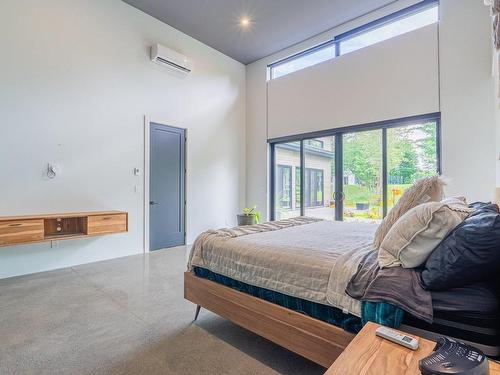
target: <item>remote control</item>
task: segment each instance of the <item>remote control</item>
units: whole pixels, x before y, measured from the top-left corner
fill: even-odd
[[[413,350],[417,350],[419,345],[418,346],[418,341],[414,338],[403,334],[395,330],[385,327],[379,327],[376,331],[376,335],[383,338]]]

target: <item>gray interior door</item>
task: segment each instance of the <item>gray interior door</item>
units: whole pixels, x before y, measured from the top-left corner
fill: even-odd
[[[150,203],[149,226],[150,250],[155,250],[185,244],[185,131],[186,130],[159,124],[151,123],[150,128]]]

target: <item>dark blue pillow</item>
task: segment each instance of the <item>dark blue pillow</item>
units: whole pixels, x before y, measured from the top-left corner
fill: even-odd
[[[497,277],[500,270],[500,216],[498,206],[494,204],[476,203],[470,206],[477,209],[449,234],[436,248],[428,258],[422,271],[422,281],[426,289],[433,290],[444,290],[470,284],[476,282],[489,280]]]

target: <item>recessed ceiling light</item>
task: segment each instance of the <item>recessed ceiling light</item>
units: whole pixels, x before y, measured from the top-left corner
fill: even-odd
[[[249,26],[251,21],[250,20],[248,17],[244,16],[240,18],[240,25],[243,27],[247,27]]]

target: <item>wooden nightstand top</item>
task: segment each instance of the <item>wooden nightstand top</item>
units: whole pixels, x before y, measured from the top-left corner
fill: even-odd
[[[402,374],[407,375],[420,375],[421,373],[418,367],[418,361],[430,354],[435,346],[434,342],[413,335],[419,342],[419,348],[416,352],[376,336],[375,332],[379,325],[372,323],[367,323],[364,328],[360,331],[325,374],[326,375],[398,375]],[[500,364],[490,361],[490,375],[500,375]]]

